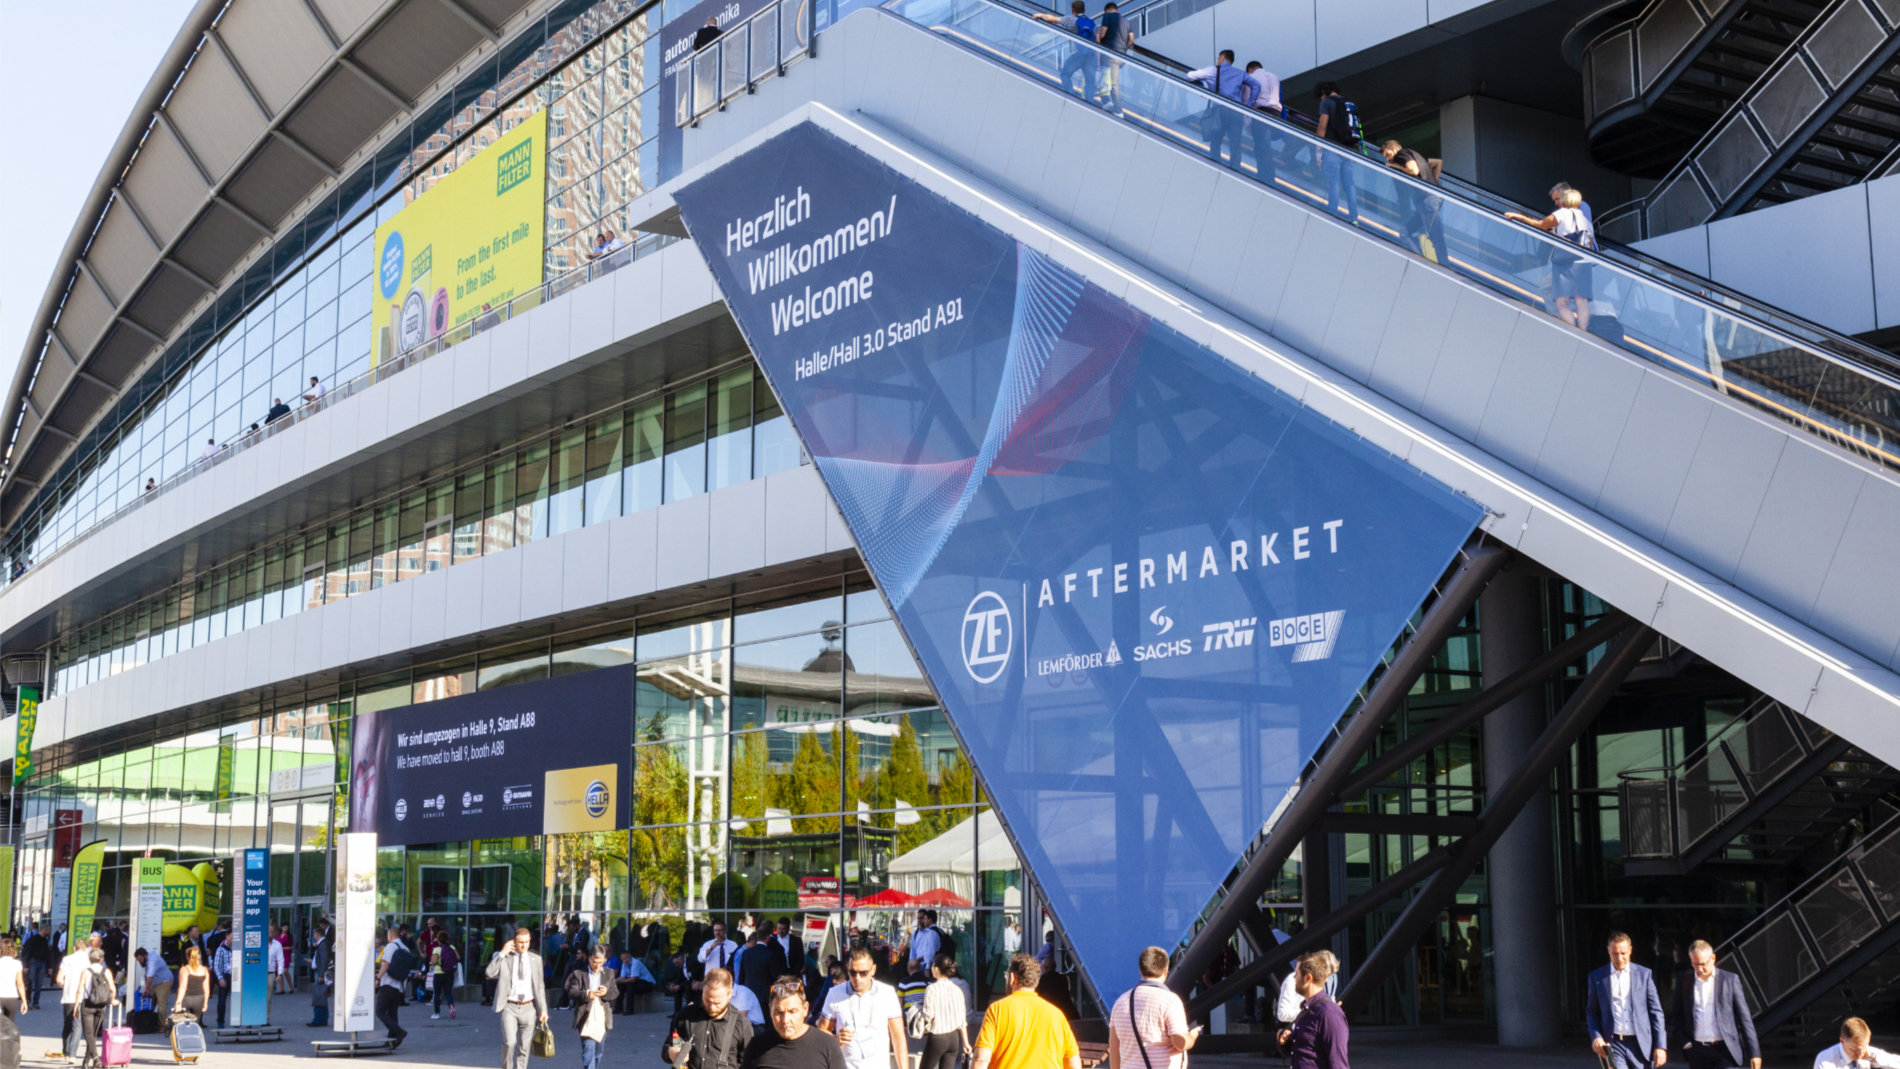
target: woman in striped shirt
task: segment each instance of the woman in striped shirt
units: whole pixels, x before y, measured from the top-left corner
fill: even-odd
[[[955,1069],[960,1058],[970,1052],[967,1024],[969,993],[966,983],[958,978],[954,954],[940,951],[934,958],[932,974],[935,978],[925,989],[922,1011],[927,1031],[918,1069]]]

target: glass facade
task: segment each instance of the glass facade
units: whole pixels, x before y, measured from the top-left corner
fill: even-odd
[[[380,911],[392,922],[434,917],[466,937],[482,961],[494,931],[552,914],[577,915],[620,946],[663,929],[670,946],[696,946],[712,917],[827,918],[833,935],[877,947],[901,939],[920,903],[936,904],[976,991],[1000,994],[1007,924],[1021,921],[1024,882],[1020,863],[985,806],[973,769],[878,595],[862,576],[841,576],[831,590],[763,606],[737,605],[514,643],[391,675],[350,680],[327,690],[288,693],[149,739],[119,739],[38,769],[22,793],[23,814],[59,829],[25,842],[19,908],[26,917],[47,911],[61,845],[104,840],[106,855],[98,914],[109,920],[127,916],[133,859],[150,854],[183,865],[227,865],[233,849],[270,848],[273,919],[301,929],[328,901],[334,834],[348,829],[346,762],[336,757],[353,715],[633,662],[638,665],[634,722],[633,827],[612,833],[446,843],[384,850],[379,866]],[[571,710],[577,744],[584,744],[588,721],[612,710]],[[217,774],[222,750],[232,752],[229,781]]]
[[[636,399],[551,434],[542,434],[413,488],[359,504],[353,510],[199,571],[195,576],[61,636],[52,648],[52,694],[63,693],[129,669],[259,625],[435,570],[799,465],[801,452],[788,422],[749,359],[699,381]]]
[[[328,387],[370,370],[373,237],[375,228],[524,119],[545,108],[549,124],[546,176],[545,271],[549,278],[587,263],[586,249],[602,229],[625,235],[625,207],[656,180],[659,116],[657,25],[630,0],[565,4],[487,61],[359,172],[349,176],[202,317],[181,333],[145,376],[91,429],[6,537],[4,575],[45,558],[136,500],[150,479],[163,484],[205,454],[207,443],[232,443],[264,419],[275,398],[299,405],[313,376]]]

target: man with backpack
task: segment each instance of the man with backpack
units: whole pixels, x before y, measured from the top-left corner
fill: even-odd
[[[1075,75],[1080,74],[1084,85],[1080,93],[1083,100],[1094,104],[1097,92],[1098,67],[1093,50],[1072,44],[1067,50],[1062,61],[1059,76],[1064,89],[1073,88]],[[1097,22],[1086,14],[1086,0],[1071,0],[1071,14],[1059,17],[1051,13],[1038,13],[1033,16],[1038,20],[1053,24],[1065,31],[1093,42],[1097,40]]]
[[[378,979],[375,997],[375,1017],[386,1029],[392,1046],[399,1046],[407,1031],[399,1025],[398,1012],[404,1000],[403,987],[416,965],[414,954],[404,945],[396,928],[389,928],[386,933],[386,941],[378,957]]]
[[[1344,158],[1342,152],[1358,156],[1362,131],[1355,107],[1343,98],[1336,83],[1323,80],[1314,90],[1319,100],[1318,137],[1342,147],[1340,152],[1322,152],[1322,167],[1328,182],[1328,209],[1337,212],[1343,205],[1349,222],[1358,219],[1355,162]]]
[[[1441,262],[1445,252],[1445,240],[1439,215],[1442,199],[1417,190],[1403,189],[1398,193],[1404,206],[1403,228],[1407,238],[1416,243],[1422,254],[1435,262]],[[1430,160],[1416,150],[1404,147],[1397,140],[1387,139],[1380,148],[1389,166],[1434,187],[1439,184],[1438,172],[1433,168]]]
[[[1260,92],[1260,83],[1248,77],[1235,63],[1235,53],[1228,49],[1219,52],[1215,66],[1190,72],[1186,78],[1218,96],[1238,104],[1243,108],[1250,108]],[[1215,104],[1206,108],[1201,120],[1201,132],[1208,142],[1208,153],[1215,162],[1223,162],[1223,143],[1232,151],[1232,164],[1238,169],[1241,162],[1240,130],[1244,113],[1233,108]]]
[[[1104,6],[1101,15],[1097,21],[1096,40],[1111,54],[1105,59],[1103,80],[1107,98],[1106,106],[1111,111],[1121,114],[1120,73],[1133,46],[1134,32],[1124,21],[1115,0],[1109,0]]]

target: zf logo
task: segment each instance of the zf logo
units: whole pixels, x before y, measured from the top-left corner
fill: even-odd
[[[1225,649],[1232,649],[1252,645],[1257,618],[1243,619],[1204,625],[1202,630],[1205,635],[1204,652]]]
[[[968,606],[962,624],[962,649],[966,670],[978,684],[987,684],[997,679],[1007,667],[1013,645],[1013,625],[1009,609],[999,595],[986,591],[977,595]]]

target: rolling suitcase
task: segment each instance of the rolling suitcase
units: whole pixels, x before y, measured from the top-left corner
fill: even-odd
[[[130,1064],[133,1044],[133,1030],[124,1024],[124,1009],[122,1003],[114,1006],[107,1018],[108,1025],[102,1031],[102,1063],[106,1066],[125,1066]],[[118,1024],[110,1023],[116,1019]]]
[[[175,1062],[196,1062],[206,1049],[205,1038],[199,1021],[193,1017],[182,1015],[174,1019],[171,1031],[171,1043]]]

